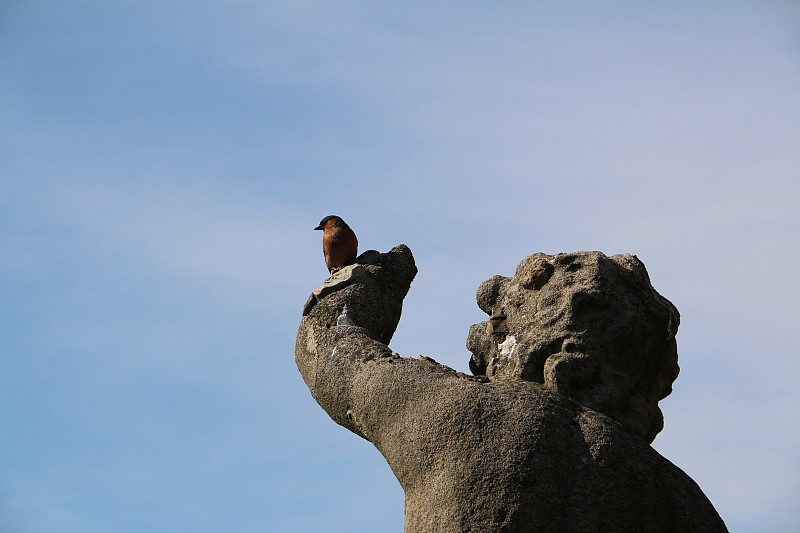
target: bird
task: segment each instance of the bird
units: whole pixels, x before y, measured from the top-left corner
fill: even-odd
[[[330,273],[355,262],[357,254],[358,241],[356,235],[343,219],[338,216],[330,215],[322,219],[318,226],[314,230],[323,230],[323,251],[326,265]]]

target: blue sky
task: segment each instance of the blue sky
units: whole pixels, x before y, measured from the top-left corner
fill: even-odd
[[[312,400],[293,363],[294,339],[305,297],[327,276],[314,226],[325,214],[341,214],[357,232],[363,250],[409,244],[420,268],[391,347],[405,356],[429,355],[462,371],[467,369],[466,333],[470,324],[484,319],[473,298],[478,283],[497,273],[508,275],[528,253],[585,250],[635,253],[644,261],[656,286],[683,314],[678,340],[682,373],[662,405],[667,423],[653,446],[697,480],[733,531],[785,532],[800,527],[800,400],[796,343],[800,217],[800,6],[792,1],[426,3],[278,1],[79,0],[72,2],[6,0],[0,6],[0,425],[0,532],[339,532],[402,531],[402,491],[374,447],[331,422]]]

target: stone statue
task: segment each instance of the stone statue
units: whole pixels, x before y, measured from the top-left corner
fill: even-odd
[[[648,445],[664,425],[657,402],[669,394],[678,370],[675,337],[679,323],[678,310],[652,288],[645,267],[634,255],[607,256],[595,251],[553,255],[533,254],[521,262],[513,278],[494,276],[478,288],[478,304],[490,317],[469,329],[470,377],[425,357],[404,359],[387,347],[399,320],[404,298],[417,271],[411,251],[402,244],[387,253],[364,252],[355,263],[340,270],[312,294],[305,307],[296,342],[296,363],[314,398],[336,422],[373,443],[383,455],[405,491],[405,532],[727,532],[722,519],[693,480]]]

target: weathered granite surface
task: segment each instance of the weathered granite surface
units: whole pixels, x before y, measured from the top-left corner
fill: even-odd
[[[468,345],[473,353],[471,367],[477,376],[466,376],[428,358],[404,359],[387,347],[401,315],[402,302],[417,271],[409,248],[399,245],[386,254],[368,251],[325,283],[307,302],[296,342],[296,363],[314,398],[336,422],[372,442],[385,457],[405,491],[405,531],[410,532],[547,532],[588,531],[621,532],[726,531],[725,525],[699,487],[689,477],[648,445],[663,424],[656,402],[668,393],[678,370],[674,336],[678,325],[678,310],[652,289],[643,265],[632,255],[608,257],[595,252],[555,255],[534,254],[522,262],[513,278],[496,276],[479,287],[478,303],[491,319],[470,329]]]

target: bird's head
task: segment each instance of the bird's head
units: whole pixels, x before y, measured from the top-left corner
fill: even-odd
[[[349,227],[339,216],[334,215],[330,215],[323,218],[315,229],[316,230],[325,230],[337,227]]]

